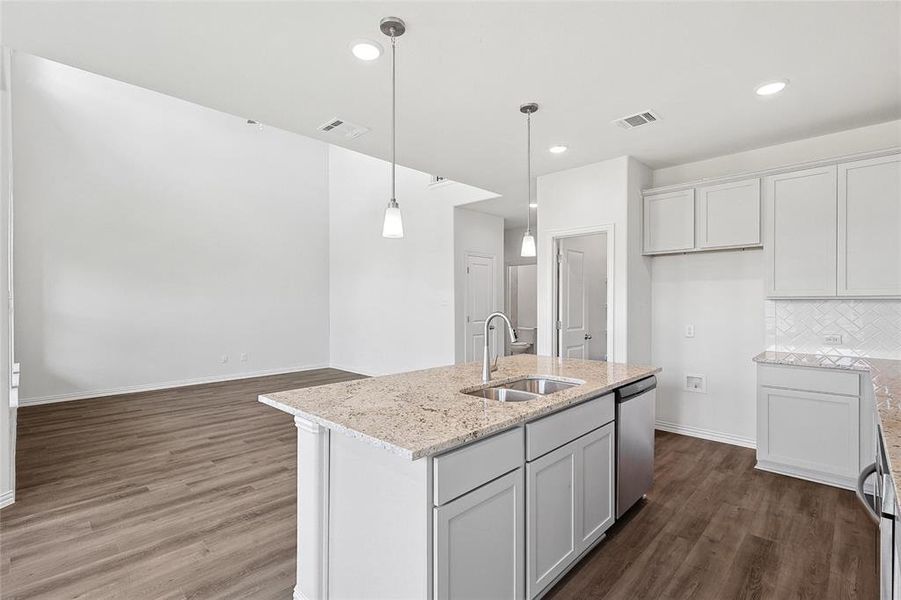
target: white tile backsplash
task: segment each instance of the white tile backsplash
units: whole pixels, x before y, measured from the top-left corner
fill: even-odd
[[[895,300],[770,300],[765,302],[765,320],[767,349],[776,351],[835,354],[849,356],[901,359],[901,301]],[[825,343],[826,335],[841,335],[841,344]]]

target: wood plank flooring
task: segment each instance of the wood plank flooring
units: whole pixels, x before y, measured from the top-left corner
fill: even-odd
[[[352,379],[354,374],[327,369],[310,372],[20,409],[17,503],[0,511],[0,597],[4,599],[290,599],[294,582],[295,480],[295,429],[291,417],[255,401],[259,393]],[[612,528],[607,538],[546,596],[553,599],[845,599],[877,597],[875,530],[850,492],[754,470],[754,451],[659,431],[655,485],[648,499]]]

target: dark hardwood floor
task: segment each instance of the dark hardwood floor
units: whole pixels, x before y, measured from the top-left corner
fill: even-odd
[[[6,599],[290,599],[294,582],[295,478],[295,429],[291,417],[255,401],[259,393],[355,378],[352,374],[327,370],[20,409],[17,503],[0,511],[0,597]],[[649,498],[612,528],[607,539],[549,593],[547,598],[636,599],[876,599],[875,530],[850,492],[754,470],[754,451],[662,432],[658,433],[656,480]]]

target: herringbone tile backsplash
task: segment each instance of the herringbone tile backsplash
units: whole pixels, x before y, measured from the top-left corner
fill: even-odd
[[[775,300],[765,302],[766,337],[768,349],[789,352],[818,353],[884,358],[901,359],[901,301],[895,300]],[[826,344],[825,336],[835,334],[843,336],[841,344]]]

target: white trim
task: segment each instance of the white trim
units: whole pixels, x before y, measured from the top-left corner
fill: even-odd
[[[393,373],[371,371],[367,369],[362,369],[348,365],[343,365],[339,363],[329,363],[328,368],[334,369],[365,376],[368,377],[375,377],[392,374]]]
[[[235,373],[152,384],[129,386],[86,392],[81,392],[55,395],[32,398],[19,398],[19,407],[112,396],[141,392],[156,391],[202,384],[222,382],[267,376],[293,373],[328,368],[339,368],[326,363],[314,363],[314,364],[280,368],[241,373]]]
[[[653,195],[690,189],[702,185],[729,183],[751,178],[783,174],[789,172],[836,165],[840,163],[883,157],[901,153],[901,147],[893,147],[883,149],[858,153],[819,160],[800,163],[795,163],[773,168],[754,171],[748,171],[725,176],[715,177],[658,187],[646,188],[642,190],[642,195]]]
[[[615,332],[616,328],[615,311],[615,295],[616,291],[615,274],[615,224],[611,223],[606,224],[549,230],[545,233],[549,236],[551,257],[551,283],[550,287],[551,301],[548,305],[551,307],[550,319],[545,321],[545,326],[550,333],[551,343],[551,356],[558,356],[559,348],[559,333],[556,327],[559,306],[559,261],[557,257],[559,253],[559,243],[561,239],[601,233],[605,233],[607,237],[607,323],[606,327],[607,347],[607,362],[614,362],[618,360],[615,350]],[[538,355],[538,341],[536,336],[535,351]]]
[[[856,479],[832,474],[828,474],[812,470],[796,467],[791,467],[781,463],[775,463],[764,460],[758,460],[755,466],[756,469],[781,475],[802,479],[813,482],[850,490],[856,490]]]
[[[8,506],[14,503],[15,499],[14,491],[13,490],[0,494],[0,509]]]
[[[672,422],[657,419],[655,429],[669,432],[712,441],[754,449],[757,447],[755,439],[696,427],[687,426]]]

